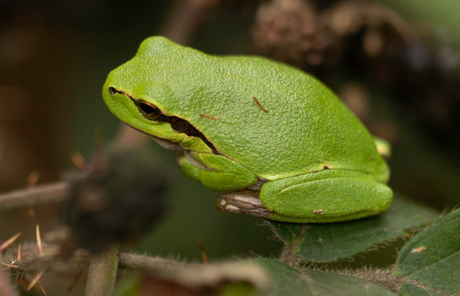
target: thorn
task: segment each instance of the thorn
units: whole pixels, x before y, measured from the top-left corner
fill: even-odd
[[[29,217],[34,218],[35,216],[35,212],[33,208],[31,207],[27,207],[27,212],[29,216]]]
[[[2,244],[0,246],[0,253],[15,241],[22,233],[23,232],[20,232],[18,233],[6,241]]]
[[[22,286],[27,287],[28,287],[28,286],[30,282],[24,277],[20,277],[16,279],[16,283]]]
[[[36,237],[37,245],[39,252],[40,257],[43,257],[44,256],[43,252],[42,243],[40,235],[39,225],[37,223],[36,230]]]
[[[66,296],[70,294],[78,283],[84,270],[83,268],[79,271],[78,271],[74,278],[72,282],[69,286],[66,291]]]
[[[75,151],[74,151],[70,153],[70,158],[73,164],[78,168],[82,170],[88,169],[84,158],[79,152]]]
[[[37,283],[39,287],[45,296],[47,296],[47,294],[40,282],[41,281],[37,280]]]
[[[0,263],[11,268],[18,268],[18,266],[14,265],[7,264],[7,263],[2,262]]]
[[[40,173],[36,171],[34,171],[30,173],[27,179],[27,188],[31,188],[34,187],[38,180],[40,176]]]
[[[39,280],[43,275],[44,273],[44,271],[41,271],[41,272],[37,274],[29,284],[27,287],[27,291],[30,291],[32,288]]]
[[[17,256],[17,258],[20,262],[21,258],[21,244],[19,244],[18,247]]]
[[[197,238],[197,243],[200,249],[202,257],[203,264],[207,265],[208,264],[209,264],[208,258],[203,246],[200,240],[198,239]]]

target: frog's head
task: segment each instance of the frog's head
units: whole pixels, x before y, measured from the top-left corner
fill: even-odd
[[[175,81],[170,69],[174,69],[177,55],[188,49],[178,45],[162,37],[152,37],[143,42],[137,54],[132,60],[112,71],[109,75],[103,88],[103,98],[112,113],[125,123],[136,129],[152,136],[163,146],[170,149],[186,149],[199,152],[216,152],[214,147],[198,129],[189,122],[186,114],[180,112],[168,82]]]

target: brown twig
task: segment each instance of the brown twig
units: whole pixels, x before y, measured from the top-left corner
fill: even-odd
[[[41,257],[35,244],[22,247],[22,257],[28,259],[16,263],[15,272],[27,272],[27,274],[36,274],[45,269],[52,273],[53,271],[52,266],[60,252],[61,248],[59,246],[43,244],[42,249],[45,256]],[[127,253],[120,253],[119,258],[119,268],[141,271],[150,271],[156,273],[160,271],[173,270],[181,269],[185,266],[192,266],[193,264],[183,262],[171,259],[167,259]],[[81,268],[89,265],[90,263],[91,257],[87,251],[83,250],[77,250],[66,260],[64,264],[68,264],[70,270],[71,265],[76,264]],[[11,263],[14,258],[13,254],[2,254],[0,257],[0,262],[7,263],[5,264]],[[63,274],[61,268],[59,273]]]
[[[190,263],[186,263],[171,259],[167,259],[156,257],[152,257],[144,255],[133,254],[129,253],[120,253],[120,268],[141,271],[148,271],[155,272],[169,270],[177,270],[183,268],[185,265],[190,266]]]
[[[85,296],[94,296],[111,295],[113,291],[115,285],[115,281],[119,262],[120,243],[115,243],[102,253],[93,257],[90,264],[88,278],[85,292]]]
[[[36,186],[30,189],[22,189],[0,194],[0,211],[8,210],[25,207],[33,206],[41,204],[54,203],[59,203],[63,201],[66,197],[69,190],[69,182],[63,181],[52,183],[46,185]]]

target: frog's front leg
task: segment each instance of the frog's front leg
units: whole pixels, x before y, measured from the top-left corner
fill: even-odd
[[[318,223],[344,221],[362,218],[382,212],[390,206],[393,195],[392,190],[384,184],[376,182],[373,177],[361,172],[336,169],[329,169],[269,182],[263,185],[260,194],[261,204],[272,213],[268,218],[274,220],[301,223]]]
[[[221,191],[231,191],[244,189],[256,183],[258,178],[249,170],[235,162],[224,156],[214,154],[198,153],[185,150],[179,153],[177,160],[184,173],[189,177],[201,183],[205,186],[211,189]]]

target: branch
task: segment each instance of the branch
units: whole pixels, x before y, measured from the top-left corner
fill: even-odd
[[[111,295],[114,289],[118,266],[119,260],[120,243],[114,243],[102,253],[97,255],[93,256],[91,263],[89,267],[89,272],[85,292],[85,296],[94,296]]]
[[[66,199],[70,184],[66,181],[62,181],[58,182],[52,183],[46,185],[38,186],[28,189],[22,189],[9,192],[0,195],[0,211],[8,210],[25,207],[34,206],[39,204],[54,203],[60,203]]]
[[[0,263],[12,264],[18,267],[13,270],[15,274],[24,275],[35,274],[44,270],[51,272],[55,271],[61,274],[70,274],[74,271],[90,265],[91,257],[87,251],[81,249],[76,251],[68,258],[59,264],[58,269],[54,270],[53,267],[60,258],[56,257],[60,254],[61,247],[54,245],[43,245],[43,249],[44,256],[40,257],[38,249],[34,243],[22,248],[22,256],[23,260],[18,261],[16,257],[8,253],[0,254]],[[192,264],[171,259],[167,259],[127,253],[119,253],[119,268],[140,271],[145,271],[155,273],[170,270],[179,270],[186,266],[191,266]]]
[[[120,258],[119,267],[138,271],[147,271],[156,273],[169,270],[178,270],[183,269],[184,266],[190,266],[194,264],[173,260],[171,259],[166,259],[158,257],[152,257],[144,255],[133,254],[129,253],[121,253],[119,257]]]

